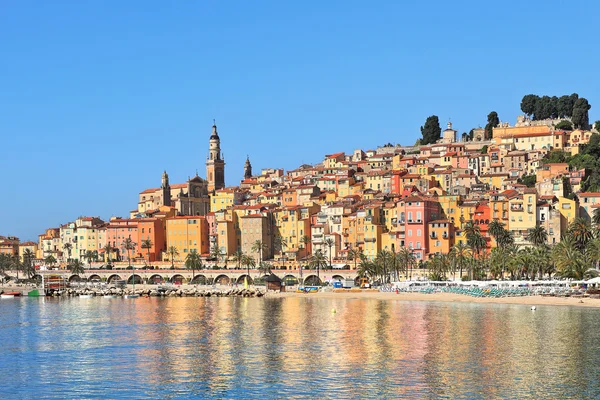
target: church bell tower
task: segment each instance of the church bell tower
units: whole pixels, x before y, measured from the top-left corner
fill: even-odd
[[[167,173],[166,170],[164,172],[163,171],[161,188],[162,192],[162,205],[165,206],[171,206],[171,194],[170,192],[171,190],[169,182],[169,178]]]
[[[220,139],[218,135],[216,123],[214,121],[212,128],[212,133],[209,140],[209,154],[206,163],[206,179],[208,182],[208,191],[210,192],[221,189],[225,187],[224,172],[225,163],[220,148]]]
[[[248,179],[252,177],[252,167],[248,156],[244,167],[244,179]]]

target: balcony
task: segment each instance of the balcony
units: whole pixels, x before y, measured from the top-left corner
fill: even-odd
[[[525,211],[524,210],[522,206],[523,205],[511,205],[510,208],[511,211],[521,212]]]
[[[368,237],[363,240],[366,242],[374,242],[377,240],[373,237]]]

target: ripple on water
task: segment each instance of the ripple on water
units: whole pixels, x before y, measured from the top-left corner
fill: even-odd
[[[424,303],[362,299],[279,298],[275,299],[199,298],[154,299],[134,301],[91,299],[84,302],[79,299],[27,299],[1,304],[0,323],[0,372],[5,379],[0,387],[0,397],[43,398],[171,398],[191,397],[310,398],[317,397],[340,398],[598,398],[600,394],[600,370],[598,366],[600,321],[598,310],[566,307],[544,307],[532,314],[526,306],[481,304]]]

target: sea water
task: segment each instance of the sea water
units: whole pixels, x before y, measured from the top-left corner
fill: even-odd
[[[600,398],[600,309],[538,305],[536,312],[525,305],[413,302],[373,299],[317,298],[303,297],[253,298],[197,298],[81,299],[25,298],[0,301],[0,398],[109,398],[113,399],[138,398],[424,398],[474,399],[503,398],[535,399]]]

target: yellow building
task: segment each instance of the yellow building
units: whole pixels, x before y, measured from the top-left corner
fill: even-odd
[[[454,245],[454,224],[448,220],[435,220],[430,222],[429,223],[429,252],[430,256],[436,254],[448,254]]]
[[[18,248],[19,258],[23,263],[24,261],[24,255],[27,250],[28,250],[32,253],[33,257],[33,258],[37,258],[38,248],[38,247],[37,243],[30,241],[22,243],[18,243]]]
[[[509,225],[508,229],[512,232],[515,238],[515,244],[523,243],[526,239],[528,231],[536,226],[537,222],[536,211],[537,213],[537,192],[533,189],[525,189],[523,194],[520,194],[508,200],[509,206]]]
[[[241,204],[243,198],[243,194],[235,189],[229,188],[225,188],[220,190],[215,191],[215,193],[210,196],[210,211],[215,212],[232,206]]]
[[[382,249],[382,238],[383,228],[381,225],[374,223],[375,219],[371,216],[367,215],[364,220],[364,254],[371,260],[375,259],[378,254]]]
[[[458,223],[461,215],[459,207],[460,196],[456,195],[446,195],[438,197],[438,201],[440,205],[442,211],[442,215],[445,215],[445,219],[450,220],[448,221]]]
[[[273,215],[275,223],[275,230],[274,234],[284,238],[287,244],[286,249],[287,256],[299,260],[308,257],[311,251],[311,246],[310,239],[311,231],[310,216],[320,210],[319,206],[315,204],[310,207],[304,207],[300,206],[286,207],[274,211]],[[309,243],[305,243],[302,237],[308,237]]]
[[[196,250],[199,254],[208,255],[209,251],[209,242],[208,225],[205,216],[178,216],[166,218],[166,234],[167,250],[172,246],[176,247],[179,254],[176,258],[176,261],[185,261],[186,256],[193,250]],[[163,259],[168,259],[169,255],[167,253]]]
[[[577,201],[573,200],[561,196],[557,197],[558,203],[557,209],[561,216],[561,234],[565,234],[567,230],[569,225],[579,216],[579,205]]]

